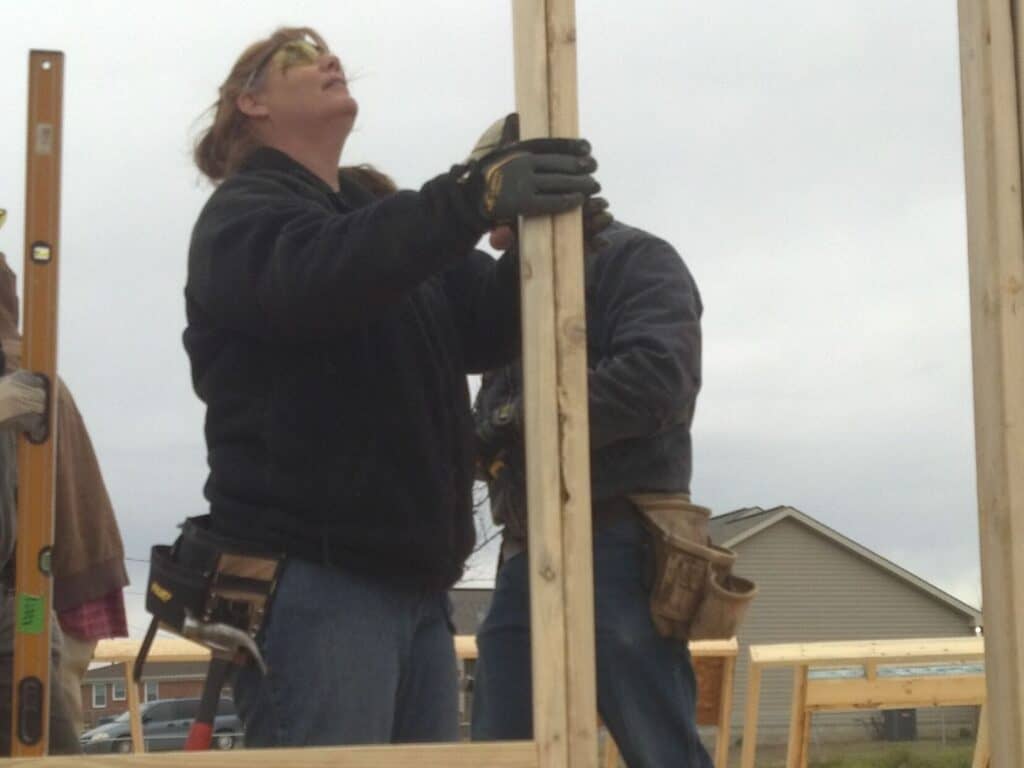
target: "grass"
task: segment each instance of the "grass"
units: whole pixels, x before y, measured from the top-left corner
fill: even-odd
[[[897,747],[871,755],[849,755],[821,760],[813,760],[809,762],[809,768],[970,768],[973,747],[953,747],[937,752],[920,751],[905,747]]]
[[[849,744],[830,744],[812,745],[808,768],[971,768],[974,745],[973,741],[951,741],[945,746],[936,741],[920,741],[899,744],[872,742]],[[785,768],[785,746],[775,747],[763,746],[758,749],[758,768]],[[730,765],[739,765],[738,747],[731,756]]]

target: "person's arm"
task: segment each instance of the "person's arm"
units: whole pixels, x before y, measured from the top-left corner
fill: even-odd
[[[444,273],[444,286],[457,328],[468,373],[477,373],[492,369],[512,360],[520,354],[520,322],[519,259],[514,246],[496,260],[482,251],[474,251],[464,262]]]
[[[271,179],[255,176],[228,183],[213,196],[198,220],[193,236],[186,295],[208,318],[225,327],[262,338],[285,339],[338,330],[351,322],[388,306],[424,279],[459,258],[465,258],[486,226],[460,198],[453,181],[443,176],[428,183],[418,192],[402,192],[369,206],[343,215],[289,194]]]
[[[602,360],[590,360],[589,382],[590,438],[592,450],[623,439],[653,434],[676,423],[681,416],[692,409],[701,383],[701,302],[694,282],[676,251],[664,241],[648,237],[633,241],[624,252],[610,255],[597,285],[596,298],[608,337],[600,344],[609,351]]]
[[[389,305],[427,277],[467,257],[482,234],[496,224],[523,215],[542,215],[572,210],[599,187],[590,175],[596,166],[585,140],[537,139],[499,150],[433,179],[416,192],[401,192],[354,212],[342,214],[296,197],[272,178],[254,174],[229,180],[210,200],[193,233],[186,295],[191,307],[223,327],[268,339],[294,339],[339,329]]]

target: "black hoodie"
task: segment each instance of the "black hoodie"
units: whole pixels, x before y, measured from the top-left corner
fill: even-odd
[[[493,367],[516,353],[518,341],[518,266],[513,254],[496,261],[473,247],[486,227],[466,201],[452,174],[438,176],[417,192],[402,191],[378,201],[342,174],[340,194],[284,154],[264,147],[214,192],[195,224],[189,256],[184,343],[191,360],[194,389],[207,406],[206,435],[210,473],[205,491],[218,532],[276,547],[290,555],[351,569],[414,588],[443,589],[458,580],[474,543],[471,490],[473,472],[472,425],[465,374]]]

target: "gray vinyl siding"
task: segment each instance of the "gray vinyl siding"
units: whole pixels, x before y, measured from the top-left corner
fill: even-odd
[[[739,543],[736,573],[754,579],[761,588],[740,631],[740,656],[737,671],[733,716],[734,738],[742,733],[747,676],[746,672],[749,644],[958,636],[974,633],[971,618],[792,518],[787,518]],[[770,669],[762,678],[759,743],[785,741],[788,726],[792,671]],[[871,718],[881,718],[879,711],[814,715],[812,741],[871,737]],[[943,727],[953,737],[963,728],[974,729],[976,708],[948,708],[943,711],[932,709],[918,711],[918,730],[922,736],[939,736]]]

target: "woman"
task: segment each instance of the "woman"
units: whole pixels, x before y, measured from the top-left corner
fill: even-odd
[[[269,746],[451,740],[457,737],[456,677],[446,590],[459,578],[474,540],[471,497],[473,432],[465,373],[494,367],[518,352],[518,266],[513,252],[496,261],[473,248],[484,232],[515,217],[568,211],[598,190],[588,143],[578,140],[537,140],[488,154],[430,180],[418,191],[397,192],[378,200],[338,164],[358,111],[339,61],[313,29],[289,27],[247,48],[221,87],[212,124],[196,147],[196,164],[217,186],[195,225],[190,248],[185,341],[197,394],[207,405],[206,434],[210,472],[206,492],[216,532],[284,552],[287,562],[260,643],[270,674],[244,669],[234,689],[250,745]]]

